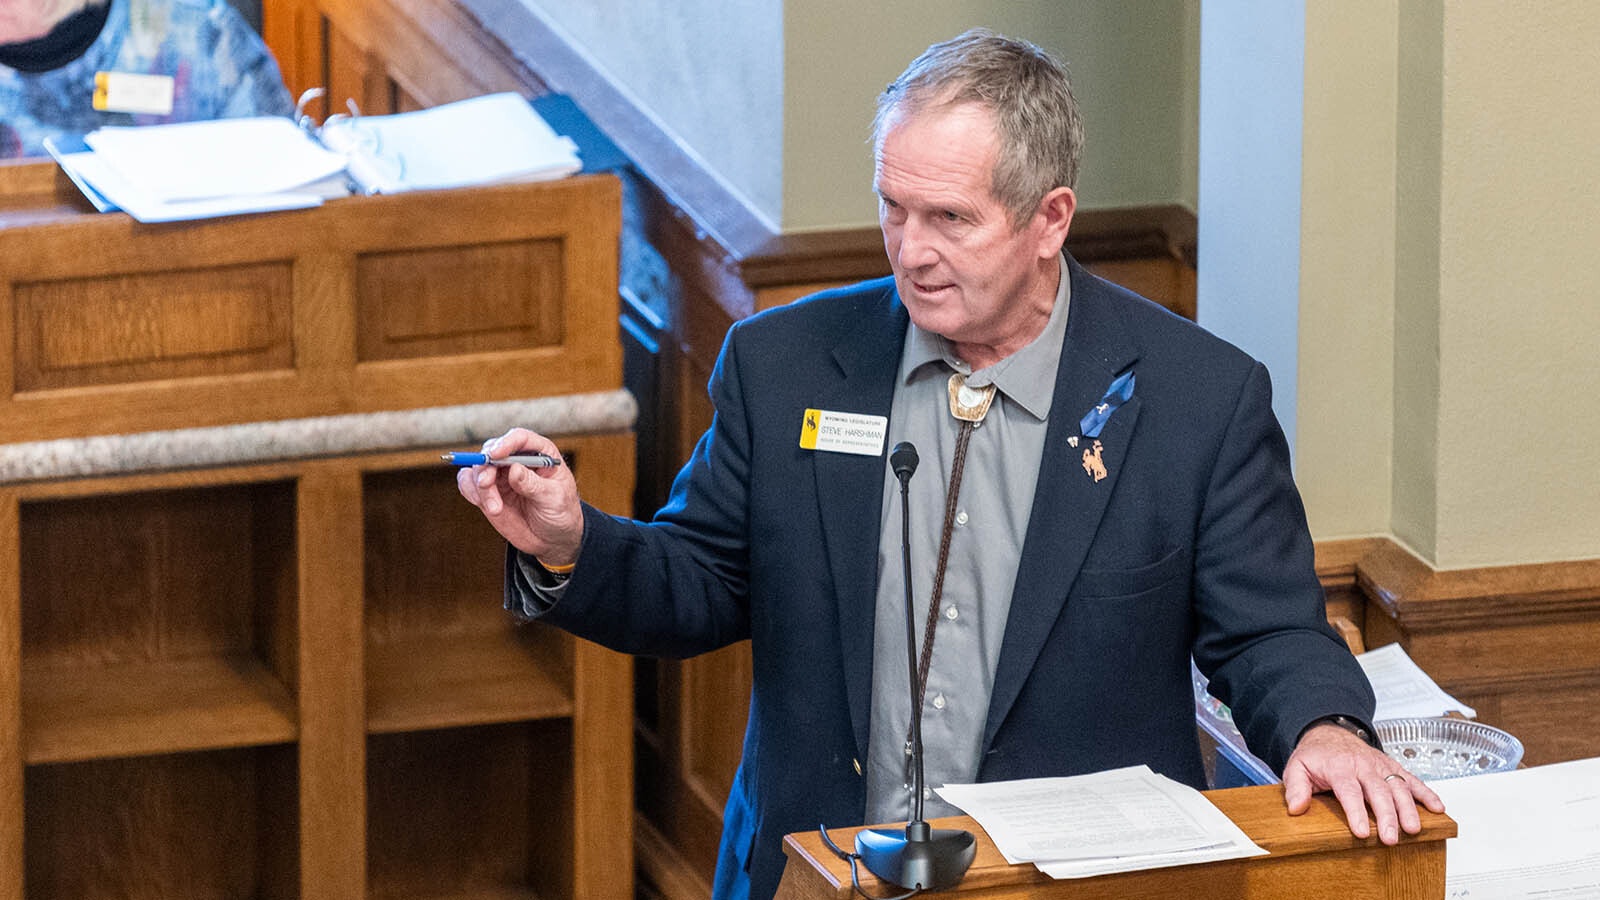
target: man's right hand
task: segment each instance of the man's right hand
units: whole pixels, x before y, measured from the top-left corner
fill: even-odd
[[[575,562],[582,542],[583,515],[574,476],[565,464],[558,466],[532,469],[521,465],[499,466],[487,465],[464,468],[457,475],[458,490],[467,501],[472,503],[510,544],[548,566],[562,566]],[[542,453],[560,459],[559,449],[548,438],[526,429],[516,428],[483,444],[483,452],[494,460],[517,454]]]

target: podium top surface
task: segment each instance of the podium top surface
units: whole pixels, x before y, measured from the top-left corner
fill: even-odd
[[[1288,816],[1279,784],[1206,792],[1207,797],[1270,855],[1255,858],[1116,874],[1092,879],[1056,881],[1029,865],[1009,865],[985,832],[969,816],[933,820],[934,826],[972,830],[977,839],[977,857],[962,882],[948,893],[975,897],[1292,897],[1303,900],[1319,896],[1318,885],[1339,897],[1443,897],[1444,841],[1456,835],[1456,823],[1447,816],[1420,809],[1423,830],[1416,836],[1402,834],[1397,847],[1384,847],[1375,836],[1360,840],[1350,833],[1339,804],[1329,795],[1314,795],[1310,810],[1300,816]],[[788,863],[779,900],[851,896],[850,865],[827,849],[816,831],[791,834],[784,840]],[[870,894],[892,891],[861,868],[862,884]],[[834,843],[849,848],[858,829],[830,830]],[[1275,872],[1293,860],[1295,872]],[[1216,892],[1199,887],[1210,881]]]

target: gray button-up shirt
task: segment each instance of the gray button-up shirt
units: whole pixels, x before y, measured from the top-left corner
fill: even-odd
[[[910,483],[911,549],[914,631],[921,655],[954,453],[961,423],[949,412],[947,382],[952,371],[967,374],[970,387],[997,385],[998,395],[970,438],[956,512],[924,702],[922,729],[925,752],[925,818],[960,813],[931,793],[933,787],[976,780],[991,692],[1043,453],[1048,416],[1065,333],[1069,300],[1069,278],[1064,259],[1055,304],[1046,328],[1033,342],[993,366],[974,372],[954,355],[945,339],[911,325],[903,348],[886,446],[909,440],[919,450],[920,464]],[[881,517],[866,807],[867,823],[902,822],[912,815],[909,775],[905,753],[911,705],[905,637],[899,482],[888,467]]]

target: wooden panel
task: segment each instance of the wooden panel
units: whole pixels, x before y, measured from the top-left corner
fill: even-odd
[[[201,657],[166,662],[87,667],[25,665],[23,672],[24,696],[24,760],[29,764],[71,762],[95,759],[290,742],[298,736],[294,704],[283,684],[254,659],[245,656]]]
[[[515,889],[545,897],[620,896],[627,895],[573,894],[564,889],[561,878],[538,874],[553,868],[571,868],[571,839],[560,837],[561,826],[570,821],[572,790],[565,772],[569,763],[567,723],[540,723],[533,725],[503,725],[380,736],[370,738],[367,768],[369,893],[372,898],[486,896]],[[540,823],[558,823],[539,832]]]
[[[25,357],[0,361],[0,441],[22,441],[460,403],[461,384],[473,384],[473,400],[484,401],[613,389],[622,384],[616,289],[621,185],[608,176],[581,176],[559,181],[339,200],[311,210],[206,221],[159,228],[139,227],[124,215],[68,215],[43,227],[0,228],[0,253],[12,282],[0,281],[0,351]],[[398,343],[418,346],[363,362],[357,359],[357,257],[384,258],[376,269],[391,286],[408,271],[432,286],[440,283],[427,267],[440,262],[466,281],[471,262],[452,255],[469,246],[527,259],[498,272],[538,271],[531,283],[520,285],[531,335],[515,340],[449,331],[447,308],[413,290],[404,304],[404,335],[441,334]],[[167,265],[178,259],[206,261],[191,277],[203,280],[219,269],[276,301],[278,312],[258,312],[242,295],[196,305],[181,296],[187,273],[163,274]],[[116,380],[120,388],[112,404],[79,390],[6,390],[18,366],[37,372],[46,345],[60,358],[93,364],[90,369],[58,369],[67,375],[22,375],[22,387]],[[44,292],[64,282],[98,285],[88,304],[47,303],[59,327],[38,322],[39,293],[16,303],[16,282]],[[135,284],[173,287],[174,295],[130,314],[125,287]],[[494,294],[482,273],[475,292],[458,296],[464,304],[491,297],[510,316],[518,293]],[[272,335],[266,357],[222,352],[221,348],[251,345],[263,328]],[[85,319],[77,306],[100,311]],[[451,348],[497,346],[458,353]],[[104,248],[86,256],[80,247]]]
[[[572,719],[571,788],[582,801],[574,810],[570,825],[572,871],[569,879],[554,896],[630,898],[633,892],[634,767],[631,753],[633,712],[633,659],[582,640],[572,645],[574,699],[579,710]],[[564,454],[571,460],[581,493],[594,507],[614,515],[626,515],[631,509],[633,492],[634,444],[631,436],[597,436],[560,439]]]
[[[1559,675],[1547,678],[1518,678],[1493,688],[1471,686],[1460,690],[1459,697],[1477,710],[1477,719],[1503,729],[1519,737],[1525,745],[1524,765],[1533,766],[1600,756],[1600,717],[1588,714],[1600,701],[1600,672],[1580,675]]]
[[[682,697],[685,727],[682,737],[685,772],[696,792],[719,814],[732,786],[733,776],[739,764],[749,708],[752,662],[748,641],[684,662]]]
[[[15,491],[0,489],[0,872],[21,872],[24,864],[23,845],[23,786],[21,667],[21,596],[19,559],[10,549],[17,546],[19,539],[19,502]],[[0,878],[0,900],[23,900],[23,886],[17,878]]]
[[[364,114],[380,114],[425,107],[499,91],[542,93],[545,87],[497,43],[472,26],[470,19],[450,0],[301,0],[321,22],[321,41],[299,38],[293,47],[271,48],[303,57],[301,67],[322,74],[316,83],[328,86],[331,110],[344,112],[346,99],[354,99]],[[267,0],[264,6],[287,5],[294,0]],[[292,40],[285,35],[273,35],[279,41]]]
[[[1330,620],[1342,619],[1349,622],[1362,633],[1362,645],[1370,647],[1377,645],[1367,643],[1365,628],[1367,600],[1357,584],[1356,567],[1361,558],[1372,551],[1384,539],[1374,538],[1317,541],[1315,545],[1315,568],[1325,594],[1326,614]]]
[[[292,639],[294,619],[271,573],[292,569],[291,502],[285,484],[237,488],[125,494],[21,506],[19,552],[22,585],[24,752],[29,762],[59,761],[289,741],[296,735],[285,644]]]
[[[328,89],[327,98],[330,113],[352,113],[350,103],[361,115],[386,115],[392,113],[392,95],[381,57],[371,52],[328,17],[321,16],[321,27],[325,52],[325,83]]]
[[[23,158],[0,161],[0,229],[21,227],[88,212],[93,209],[59,166],[39,164],[37,160]]]
[[[263,821],[283,821],[283,817],[266,809],[295,797],[292,770],[272,758],[284,754],[284,748],[164,756],[29,768],[27,778],[27,896],[36,900],[151,900],[174,897],[283,897],[259,890],[259,883],[281,883],[281,873],[259,879],[260,869],[283,866],[281,857],[270,849],[276,837],[260,827]]]
[[[575,712],[569,678],[558,656],[552,654],[547,630],[531,626],[509,633],[502,631],[453,637],[418,639],[369,647],[367,654],[367,731],[375,734],[470,725],[568,717]]]
[[[507,624],[501,605],[505,544],[472,505],[461,502],[451,473],[434,469],[370,473],[363,478],[363,542],[371,551],[364,556],[366,641],[373,646],[407,643],[423,637],[451,637],[505,631]]]
[[[294,364],[290,334],[290,267],[284,263],[16,284],[15,389],[19,391],[273,369],[288,369]]]
[[[359,474],[346,463],[332,461],[308,465],[297,486],[299,628],[297,632],[301,740],[297,748],[301,777],[299,794],[298,897],[327,897],[331,900],[362,900],[364,887],[366,837],[364,707],[363,680],[361,495]]]
[[[574,711],[569,642],[553,629],[539,625],[515,629],[499,605],[503,589],[504,543],[476,510],[457,496],[454,480],[431,467],[425,470],[369,473],[363,480],[367,670],[367,729],[375,733],[569,716]]]
[[[755,295],[755,309],[759,311],[782,305],[823,290],[841,286],[848,282],[809,282],[800,284],[758,289]]]
[[[291,96],[297,99],[308,88],[322,86],[320,79],[311,76],[309,64],[303,58],[309,56],[315,44],[305,29],[310,16],[306,0],[265,0],[262,5],[262,37],[278,66],[280,74]],[[312,111],[320,119],[326,114],[322,109]]]
[[[1196,319],[1196,272],[1194,268],[1171,256],[1156,256],[1147,258],[1106,260],[1087,263],[1087,268],[1096,275],[1126,287],[1192,321]]]
[[[561,338],[565,281],[561,241],[545,240],[361,254],[357,258],[358,357],[362,360],[399,359],[556,345]]]
[[[260,567],[288,567],[293,548],[285,518],[293,507],[282,484],[262,487],[122,495],[23,506],[21,544],[24,656],[34,664],[91,666],[254,654],[266,641],[257,631],[257,586],[251,576]],[[257,507],[276,511],[271,528],[260,532],[251,527]]]
[[[570,789],[585,802],[574,809],[568,834],[572,843],[570,880],[553,896],[626,898],[631,895],[633,883],[633,761],[630,753],[633,701],[632,659],[588,642],[578,642],[574,648],[575,697],[580,711],[572,720],[573,732]],[[557,823],[543,822],[540,828],[554,828]]]

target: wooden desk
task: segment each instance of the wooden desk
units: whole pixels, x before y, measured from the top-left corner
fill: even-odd
[[[156,900],[163,897],[356,900],[366,897],[625,898],[632,895],[631,828],[631,659],[538,625],[514,628],[500,606],[505,544],[458,494],[438,450],[472,447],[469,430],[433,437],[439,446],[361,444],[383,415],[477,403],[621,391],[617,290],[620,184],[608,177],[331,201],[320,209],[158,225],[88,211],[51,164],[0,165],[0,441],[10,453],[103,436],[229,435],[283,420],[352,430],[354,444],[296,454],[275,446],[218,463],[157,462],[97,476],[23,475],[0,484],[0,900]],[[617,514],[631,511],[634,439],[626,423],[555,430],[550,423],[504,421],[538,427],[559,439],[590,502]]]
[[[1022,900],[1026,898],[1060,898],[1064,900],[1109,900],[1115,898],[1190,900],[1257,898],[1264,900],[1439,900],[1444,897],[1445,839],[1456,835],[1456,824],[1446,816],[1422,812],[1424,830],[1417,836],[1404,836],[1396,847],[1385,847],[1374,838],[1360,841],[1350,834],[1336,803],[1328,796],[1314,797],[1311,810],[1299,818],[1286,815],[1279,786],[1260,786],[1209,792],[1207,796],[1259,845],[1270,852],[1269,856],[1069,880],[1052,880],[1030,865],[1010,866],[981,828],[966,816],[935,821],[936,827],[966,828],[978,838],[977,857],[960,885],[943,895],[968,900]],[[787,836],[785,845],[788,861],[777,900],[844,900],[852,896],[849,865],[826,848],[816,831]],[[879,896],[898,892],[861,869],[864,889]],[[851,847],[857,828],[829,832],[839,847]]]

